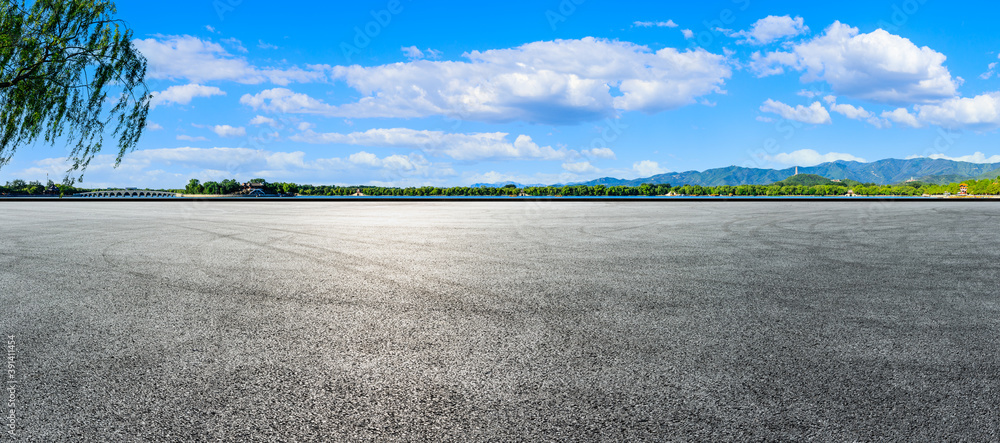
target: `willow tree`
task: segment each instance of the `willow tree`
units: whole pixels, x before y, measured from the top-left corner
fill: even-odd
[[[80,178],[92,159],[101,149],[108,124],[113,124],[112,138],[117,138],[116,167],[127,152],[134,148],[143,132],[151,98],[145,83],[146,61],[132,44],[132,33],[122,21],[115,19],[116,9],[112,2],[104,0],[0,0],[0,134],[0,167],[8,163],[18,147],[41,141],[54,145],[60,140],[67,143],[70,166],[67,176],[79,172]]]

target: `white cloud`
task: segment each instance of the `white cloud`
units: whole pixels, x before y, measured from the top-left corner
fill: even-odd
[[[255,84],[269,82],[280,85],[286,85],[293,82],[301,83],[322,81],[327,78],[327,66],[311,65],[304,69],[293,67],[285,69],[273,68],[259,68],[252,65],[243,58],[231,55],[218,43],[187,35],[183,36],[159,36],[155,38],[133,40],[133,43],[148,60],[148,78],[157,79],[186,79],[195,83],[218,80],[233,81],[246,84]]]
[[[970,98],[953,98],[937,104],[916,106],[918,121],[924,124],[931,124],[953,129],[992,130],[1000,127],[1000,92],[993,92]]]
[[[259,115],[250,120],[249,124],[257,126],[264,125],[268,125],[272,127],[277,127],[278,125],[275,119],[274,119]]]
[[[694,33],[692,30],[688,29],[683,29],[681,31],[685,39],[691,39],[694,37]]]
[[[818,91],[814,91],[803,89],[796,93],[796,95],[803,97],[812,99],[822,94]]]
[[[915,106],[912,112],[905,108],[899,108],[893,111],[882,112],[882,117],[892,121],[912,127],[918,128],[930,125],[935,125],[951,129],[968,129],[978,131],[986,131],[1000,128],[1000,92],[993,92],[970,98],[962,97],[949,99],[938,104],[920,105]]]
[[[935,154],[928,156],[922,156],[916,155],[907,157],[907,159],[921,158],[940,159],[981,164],[989,164],[1000,163],[1000,155],[993,155],[988,157],[981,152],[976,151],[974,154],[956,157],[952,157],[941,154]]]
[[[988,70],[984,73],[979,76],[981,79],[986,80],[990,79],[995,73],[995,68],[996,68],[998,64],[997,62],[993,62],[988,65]]]
[[[568,162],[562,164],[562,168],[568,171],[575,173],[583,173],[594,172],[598,169],[592,165],[589,161],[582,161],[580,162]]]
[[[207,141],[208,139],[204,137],[200,136],[195,137],[193,136],[185,135],[181,134],[183,135],[178,135],[177,134],[176,139],[182,141],[190,141],[194,142],[199,141]]]
[[[785,165],[804,166],[814,166],[819,164],[841,160],[846,161],[867,162],[865,159],[854,156],[850,154],[833,152],[823,154],[811,149],[803,149],[788,153],[780,153],[772,156],[767,154],[764,158],[769,161]]]
[[[863,108],[847,104],[837,104],[835,96],[829,95],[823,98],[830,107],[831,111],[841,114],[850,119],[865,121],[870,124],[878,128],[881,128],[888,125],[888,122],[879,118],[872,112],[868,111]]]
[[[207,25],[206,24],[205,29],[212,33],[215,33],[216,31],[217,30],[213,27],[209,25]]]
[[[429,48],[425,50],[421,50],[415,46],[411,46],[407,47],[400,47],[406,57],[412,60],[425,59],[423,58],[434,59],[438,59],[442,55],[441,51],[435,50]]]
[[[349,156],[348,161],[354,164],[367,166],[396,172],[413,171],[426,169],[431,163],[418,153],[412,153],[406,156],[397,154],[392,155],[382,158],[368,152],[362,151]]]
[[[301,122],[297,125],[297,129],[301,131],[306,131],[313,128],[315,126],[311,123],[307,122]]]
[[[439,115],[466,120],[493,122],[522,121],[535,123],[570,124],[610,117],[620,110],[653,113],[693,104],[704,95],[723,92],[722,85],[732,75],[727,57],[700,49],[680,51],[671,47],[655,51],[636,44],[588,37],[580,40],[561,40],[530,43],[516,48],[466,53],[467,62],[419,60],[372,67],[353,66],[333,68],[334,78],[343,81],[362,95],[360,101],[339,105],[331,105],[305,95],[280,88],[244,96],[240,101],[257,109],[290,113],[310,113],[349,118],[413,118]]]
[[[585,150],[581,151],[581,154],[590,157],[608,159],[615,159],[616,155],[612,149],[606,148],[592,148],[594,149]]]
[[[246,47],[244,47],[241,41],[235,38],[229,38],[225,39],[221,39],[220,41],[227,44],[237,51],[243,53],[247,53],[249,52]]]
[[[734,32],[728,32],[727,35],[734,38],[744,38],[743,42],[753,44],[767,44],[775,41],[782,40],[800,35],[809,31],[808,27],[804,25],[804,21],[802,17],[776,16],[771,15],[759,20],[753,24],[749,30]]]
[[[146,124],[145,129],[151,131],[164,130],[163,126],[160,125],[156,123],[147,120]]]
[[[290,137],[291,141],[321,144],[342,144],[369,147],[400,148],[419,149],[429,154],[439,156],[447,156],[457,160],[468,161],[491,159],[520,159],[565,160],[578,157],[579,153],[573,150],[557,149],[547,146],[542,147],[533,142],[530,136],[519,134],[512,143],[508,138],[509,134],[500,132],[463,134],[401,128],[375,129],[347,134],[335,133],[317,133],[310,131]]]
[[[275,45],[267,43],[260,39],[259,38],[258,44],[258,48],[268,50],[274,50],[279,49],[279,47]]]
[[[649,21],[636,21],[632,24],[637,27],[663,27],[674,28],[679,26],[672,20],[665,21],[667,22],[659,21],[655,22]]]
[[[322,102],[305,94],[297,93],[285,88],[273,88],[254,95],[246,94],[240,98],[240,103],[254,108],[272,112],[332,115],[336,113],[337,108]]]
[[[643,160],[633,164],[633,170],[643,178],[665,173],[670,171],[661,167],[658,162],[649,160]]]
[[[831,106],[831,110],[841,114],[851,119],[862,120],[873,117],[873,114],[861,107],[857,107],[847,104],[837,104]]]
[[[803,43],[794,45],[789,52],[772,52],[763,56],[758,53],[752,55],[751,68],[760,76],[774,75],[784,72],[784,67],[803,72],[802,82],[826,81],[836,94],[878,102],[894,104],[929,103],[954,97],[962,78],[954,78],[943,64],[946,59],[944,55],[927,47],[918,47],[909,40],[880,29],[867,34],[860,34],[857,29],[835,21],[822,35]]]
[[[767,112],[777,114],[786,119],[811,124],[829,124],[832,122],[828,111],[817,101],[806,107],[798,104],[795,108],[783,103],[768,98],[759,109],[763,112]]]
[[[198,84],[190,84],[186,85],[178,85],[172,86],[163,91],[153,92],[149,107],[154,108],[159,105],[176,103],[179,104],[189,104],[194,97],[210,97],[216,95],[227,95],[220,88],[212,86],[205,86]]]
[[[408,47],[402,47],[401,49],[406,57],[410,59],[420,59],[424,58],[424,53],[420,49],[415,46]]]
[[[246,129],[243,127],[235,127],[228,125],[215,125],[212,129],[218,136],[223,137],[241,137],[246,136]]]
[[[769,117],[761,116],[757,116],[755,119],[758,121],[766,123],[770,123],[774,122],[774,119]]]
[[[919,128],[923,126],[914,115],[909,113],[907,109],[903,108],[899,108],[892,111],[886,111],[882,112],[881,117],[885,119],[899,124],[903,124],[915,128]]]

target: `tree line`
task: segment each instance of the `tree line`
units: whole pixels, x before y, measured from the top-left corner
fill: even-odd
[[[712,186],[656,184],[647,183],[636,186],[581,185],[524,187],[520,188],[515,185],[507,185],[503,187],[435,187],[431,186],[415,187],[335,186],[299,184],[284,182],[268,183],[262,179],[254,179],[250,182],[264,183],[264,192],[273,195],[280,194],[310,196],[350,196],[359,191],[368,196],[402,196],[406,197],[443,196],[469,196],[496,197],[526,195],[530,196],[573,197],[614,196],[662,196],[671,194],[689,196],[844,196],[851,190],[855,195],[870,196],[910,196],[956,194],[960,193],[960,183],[939,185],[916,182],[893,185],[880,185],[872,183],[839,183],[809,186],[799,185],[734,185]],[[51,180],[45,185],[37,181],[26,182],[20,179],[7,182],[5,186],[0,186],[0,195],[42,195],[47,188],[53,185],[60,195],[69,195],[92,190],[74,187],[70,181],[55,185]],[[242,184],[234,179],[202,182],[192,178],[184,189],[172,189],[166,191],[197,195],[224,195],[238,193],[242,188]],[[1000,195],[1000,177],[994,180],[990,179],[965,181],[970,195]]]
[[[470,196],[495,197],[524,195],[533,196],[571,197],[614,196],[661,196],[666,195],[701,196],[844,196],[851,190],[855,195],[870,196],[909,196],[959,194],[960,183],[940,185],[917,182],[893,185],[851,182],[807,186],[803,185],[732,185],[712,186],[656,184],[647,183],[636,186],[579,185],[518,187],[514,185],[499,187],[437,187],[431,186],[413,187],[343,186],[311,185],[280,182],[267,184],[263,179],[253,179],[265,183],[265,193],[310,196],[350,196],[359,191],[366,196],[401,196],[405,197],[442,196]],[[201,183],[192,179],[183,192],[189,194],[210,194],[223,195],[237,192],[242,186],[234,180]],[[1000,195],[1000,176],[995,180],[966,181],[969,195]]]
[[[0,195],[43,195],[46,189],[55,188],[57,195],[64,196],[69,196],[75,193],[86,192],[87,190],[74,187],[71,181],[67,180],[60,184],[55,184],[51,179],[44,185],[38,181],[31,181],[27,182],[20,179],[16,179],[8,182],[4,186],[0,186]]]

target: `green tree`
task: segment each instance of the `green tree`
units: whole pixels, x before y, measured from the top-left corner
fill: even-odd
[[[191,179],[185,188],[185,194],[198,194],[202,193],[203,189],[202,185],[201,185],[199,180],[195,179]]]
[[[221,192],[219,183],[212,181],[208,181],[210,182],[206,182],[202,185],[202,189],[205,194],[214,195],[220,194]]]
[[[31,144],[39,139],[52,145],[62,136],[72,148],[68,156],[73,163],[67,175],[79,170],[80,178],[91,160],[101,150],[106,124],[116,121],[112,135],[118,143],[117,166],[126,152],[135,148],[145,126],[151,97],[145,84],[146,61],[132,44],[132,33],[121,21],[114,19],[115,7],[109,0],[35,0],[29,4],[24,0],[5,0],[0,7],[0,167],[6,164],[19,146]]]

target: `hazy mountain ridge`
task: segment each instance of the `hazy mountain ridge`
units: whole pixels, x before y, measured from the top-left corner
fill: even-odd
[[[912,178],[922,181],[934,183],[945,183],[961,180],[979,178],[990,178],[1000,176],[1000,163],[981,164],[941,159],[918,158],[914,159],[886,159],[868,163],[849,161],[840,161],[824,163],[816,166],[798,168],[800,174],[814,174],[833,179],[849,179],[864,183],[889,184],[903,182]],[[576,184],[616,186],[637,186],[643,183],[659,184],[712,186],[750,184],[764,185],[787,179],[795,173],[795,167],[777,170],[730,166],[700,171],[674,172],[656,175],[651,177],[628,180],[607,177]]]

